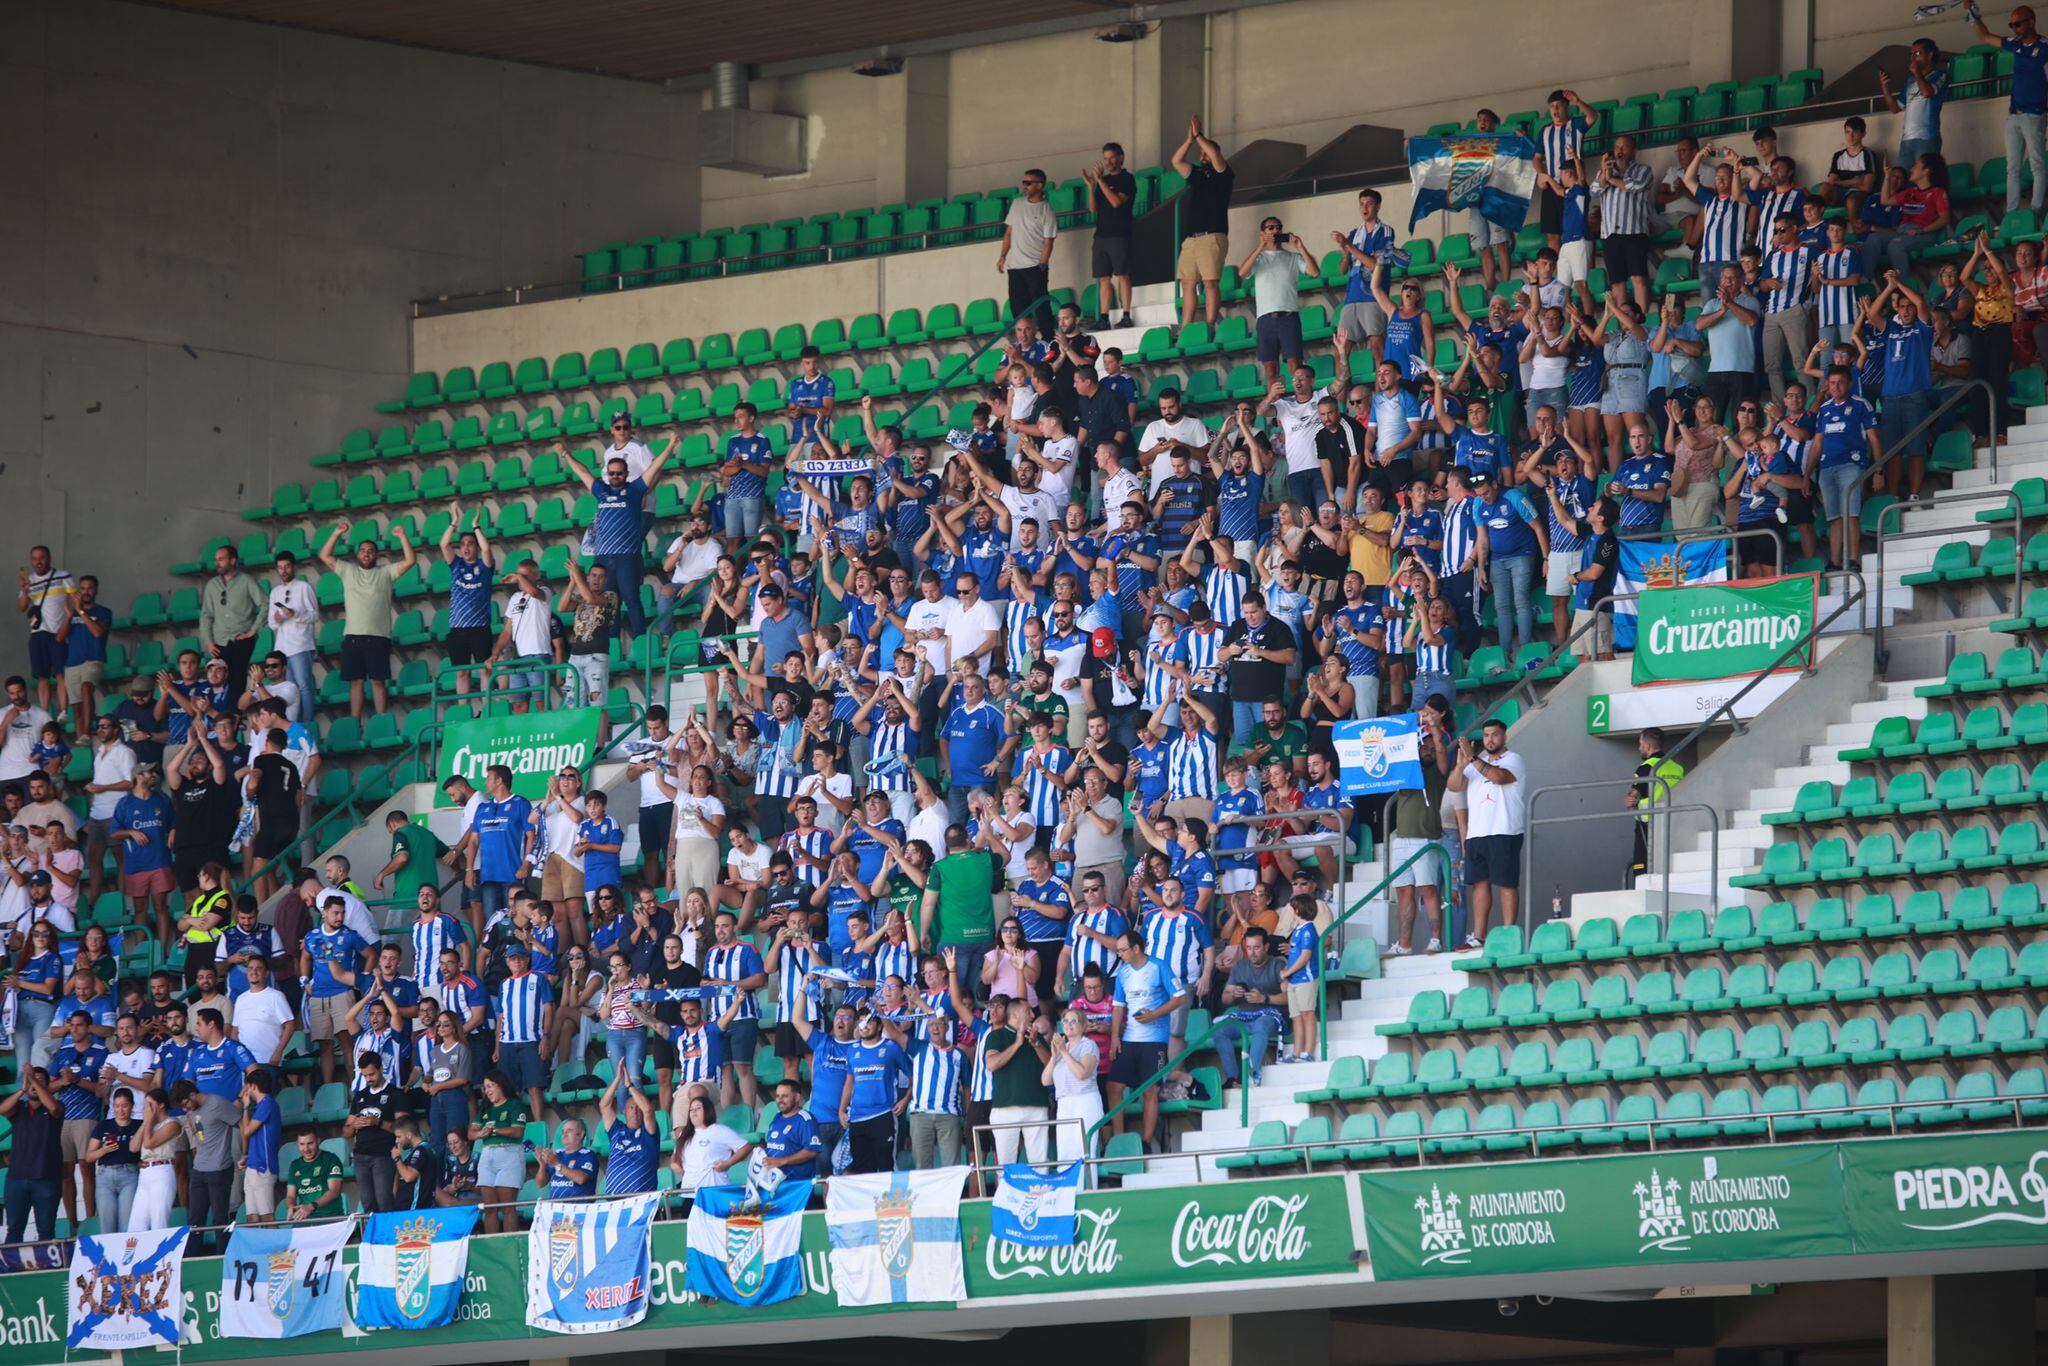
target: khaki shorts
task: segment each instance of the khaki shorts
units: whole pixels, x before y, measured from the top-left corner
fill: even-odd
[[[1315,1013],[1318,1006],[1318,982],[1313,980],[1303,983],[1289,983],[1286,987],[1289,1014],[1296,1016]]]
[[[1596,618],[1591,630],[1577,638],[1576,647],[1581,653],[1595,655],[1612,654],[1614,650],[1613,621],[1611,612],[1604,611],[1596,613],[1589,609],[1579,609],[1574,614],[1572,628],[1575,633],[1585,628],[1590,618]]]
[[[277,1176],[273,1173],[244,1170],[244,1195],[249,1218],[255,1222],[268,1222],[273,1219],[277,1206]]]
[[[584,894],[584,883],[582,870],[570,864],[558,855],[550,854],[544,867],[540,894],[543,901],[556,902],[581,899]]]
[[[344,991],[327,997],[306,996],[303,1003],[309,1037],[317,1043],[350,1033],[346,1016],[352,1003],[352,994]]]
[[[60,1134],[61,1157],[64,1162],[82,1162],[99,1121],[87,1119],[68,1119],[62,1122]]]
[[[1184,281],[1200,280],[1212,282],[1219,281],[1226,262],[1228,238],[1219,232],[1186,238],[1181,244],[1178,255],[1177,278]]]
[[[76,688],[86,684],[98,685],[102,680],[104,672],[104,662],[94,661],[66,667],[63,676],[68,687]]]

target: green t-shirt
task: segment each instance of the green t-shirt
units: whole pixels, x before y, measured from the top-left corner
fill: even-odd
[[[398,573],[398,562],[382,563],[366,569],[352,558],[337,563],[337,574],[343,589],[344,635],[389,637],[392,633],[394,586]]]
[[[1308,752],[1308,738],[1306,728],[1298,721],[1288,721],[1277,739],[1262,722],[1231,747],[1230,754],[1245,754],[1255,745],[1267,746],[1261,762],[1277,760],[1290,761]]]
[[[405,903],[412,903],[422,885],[437,885],[439,881],[437,860],[447,852],[445,844],[425,825],[408,822],[393,833],[391,856],[395,858],[401,851],[407,855],[407,863],[393,876],[392,897]]]
[[[1048,1105],[1047,1090],[1042,1080],[1044,1064],[1028,1043],[1016,1052],[1007,1064],[998,1069],[991,1068],[992,1104],[997,1107],[1044,1107]],[[985,1044],[990,1057],[1010,1047],[1017,1037],[1014,1030],[1003,1027],[991,1031]]]
[[[296,1204],[313,1204],[328,1192],[330,1182],[341,1180],[344,1173],[340,1161],[330,1153],[323,1151],[310,1161],[302,1157],[296,1158],[290,1163],[286,1173],[286,1181]],[[339,1201],[328,1207],[328,1212],[340,1213]]]
[[[527,1108],[523,1101],[509,1099],[505,1102],[485,1108],[478,1122],[487,1129],[511,1126],[519,1130],[522,1135],[529,1117]],[[522,1138],[492,1134],[477,1140],[478,1148],[520,1143]]]
[[[1021,691],[1010,700],[1009,707],[1014,717],[1016,730],[1028,734],[1028,727],[1031,717],[1038,714],[1046,714],[1053,717],[1063,725],[1069,709],[1067,701],[1056,693],[1047,692],[1043,696]]]
[[[992,854],[984,850],[967,850],[941,858],[930,871],[927,889],[938,893],[934,929],[937,944],[977,944],[993,942],[995,926],[993,900],[999,870]]]
[[[900,871],[891,875],[887,890],[887,895],[891,908],[901,913],[907,926],[914,928],[917,924],[919,909],[924,889]]]

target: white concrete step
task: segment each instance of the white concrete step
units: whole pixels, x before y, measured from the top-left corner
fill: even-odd
[[[1124,1189],[1181,1186],[1228,1175],[1209,1163],[1202,1163],[1193,1157],[1168,1154],[1146,1159],[1146,1169],[1140,1173],[1133,1173],[1122,1178]]]

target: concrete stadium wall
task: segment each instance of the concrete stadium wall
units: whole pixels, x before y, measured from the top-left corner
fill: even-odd
[[[162,568],[238,525],[238,510],[280,481],[305,477],[308,462],[400,389],[410,366],[406,303],[422,293],[557,275],[578,248],[615,230],[645,230],[695,211],[694,106],[643,86],[97,0],[12,0],[0,8],[0,253],[0,505],[16,561],[32,540],[47,540],[73,571],[99,571],[117,613],[135,591],[163,587]],[[13,629],[0,634],[0,666],[18,668],[25,646]]]

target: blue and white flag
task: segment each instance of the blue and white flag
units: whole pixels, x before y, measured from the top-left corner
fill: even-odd
[[[809,458],[797,463],[793,471],[806,478],[839,477],[873,473],[875,462],[866,458]]]
[[[189,1227],[77,1238],[68,1276],[69,1317],[66,1344],[70,1350],[120,1351],[179,1346],[183,1310],[182,1259]]]
[[[1621,539],[1613,592],[1618,600],[1613,605],[1613,632],[1616,651],[1632,651],[1636,643],[1637,603],[1632,596],[1648,588],[1663,588],[1729,580],[1728,542],[1724,540],[1695,540],[1686,542]]]
[[[969,1168],[962,1166],[930,1170],[835,1176],[827,1185],[826,1219],[830,1238],[830,1269],[838,1305],[846,1308],[918,1302],[957,1302],[966,1298],[958,1207]]]
[[[219,1330],[222,1337],[280,1339],[340,1329],[347,1273],[341,1256],[355,1228],[353,1218],[325,1224],[233,1228],[221,1266]]]
[[[1413,197],[1410,232],[1428,213],[1475,210],[1486,220],[1514,233],[1525,223],[1536,186],[1533,143],[1521,134],[1472,132],[1446,136],[1408,138],[1407,149]]]
[[[1424,788],[1425,783],[1420,759],[1418,717],[1413,712],[1361,720],[1338,721],[1333,728],[1333,742],[1339,761],[1341,790],[1347,795],[1365,795]]]
[[[376,1213],[368,1217],[359,1256],[356,1324],[363,1328],[425,1329],[452,1322],[462,1297],[469,1240],[480,1212],[474,1206]]]
[[[729,1185],[698,1188],[688,1221],[686,1288],[691,1293],[749,1307],[759,1307],[798,1297],[804,1290],[800,1245],[803,1214],[814,1187],[812,1180],[785,1181],[753,1202],[747,1186]]]
[[[643,1320],[648,1308],[652,1225],[660,1197],[651,1192],[613,1199],[589,1201],[539,1201],[529,1232],[526,1326],[562,1334],[594,1334],[629,1327]]]
[[[1076,1237],[1076,1203],[1084,1164],[1078,1161],[1043,1175],[1026,1164],[1006,1164],[991,1205],[991,1235],[995,1238],[1026,1247],[1071,1247]]]

